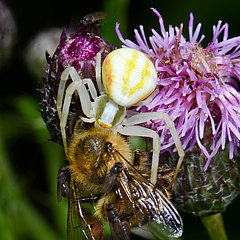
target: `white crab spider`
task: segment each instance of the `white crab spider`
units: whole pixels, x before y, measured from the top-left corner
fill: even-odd
[[[175,173],[172,181],[173,183],[179,171],[184,155],[184,151],[173,122],[169,115],[163,112],[151,112],[135,114],[126,119],[126,106],[146,104],[146,100],[141,102],[140,101],[152,93],[156,86],[157,77],[157,73],[155,68],[151,61],[141,52],[130,48],[122,48],[111,52],[105,59],[102,66],[102,79],[101,76],[101,52],[97,53],[96,60],[96,83],[101,96],[97,96],[97,91],[91,79],[87,78],[81,79],[79,75],[74,67],[69,67],[64,70],[61,76],[58,90],[57,103],[57,109],[60,120],[60,125],[64,147],[67,150],[66,133],[65,129],[72,97],[75,91],[77,92],[81,103],[82,110],[86,117],[81,117],[84,122],[95,122],[96,126],[111,128],[115,134],[119,133],[123,135],[132,136],[149,137],[153,139],[153,152],[151,174],[150,181],[155,184],[157,179],[159,160],[159,156],[161,144],[159,136],[156,131],[137,125],[152,120],[163,119],[166,123],[170,131],[178,152],[179,158]],[[70,77],[72,81],[65,91],[66,82]]]

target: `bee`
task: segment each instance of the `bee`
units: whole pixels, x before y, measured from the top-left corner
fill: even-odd
[[[94,29],[98,29],[100,28],[100,24],[97,22],[100,20],[102,20],[108,17],[108,14],[104,12],[92,12],[92,13],[85,15],[80,21],[80,25],[82,28],[91,32],[93,32]]]
[[[159,223],[165,229],[169,232],[169,236],[179,237],[182,233],[183,225],[180,215],[172,204],[159,188],[157,188],[134,167],[134,155],[127,140],[122,135],[114,133],[112,129],[107,129],[99,127],[86,123],[81,120],[77,120],[76,124],[69,131],[67,139],[67,149],[65,149],[68,161],[68,166],[60,169],[58,176],[58,198],[69,196],[68,219],[68,239],[77,239],[102,240],[104,235],[103,222],[109,222],[112,229],[118,239],[130,239],[130,228],[135,227],[140,227],[152,221]]]

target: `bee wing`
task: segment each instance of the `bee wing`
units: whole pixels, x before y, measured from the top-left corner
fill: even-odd
[[[163,229],[167,234],[170,237],[174,237],[176,238],[181,236],[183,232],[183,223],[180,215],[176,209],[167,197],[159,190],[156,191],[157,199],[159,199],[160,206],[159,204],[160,211],[160,215],[157,216],[153,219],[160,225],[159,227]]]
[[[88,235],[82,228],[82,221],[84,221],[84,218],[81,222],[79,211],[79,210],[82,211],[81,207],[77,202],[77,197],[73,188],[72,183],[71,184],[69,194],[68,210],[67,229],[67,238],[68,240],[83,239],[91,240],[92,239],[87,236]],[[80,206],[80,210],[79,208]]]
[[[178,237],[182,235],[183,229],[183,225],[181,217],[177,210],[166,196],[139,172],[125,159],[128,168],[124,170],[128,180],[128,185],[132,194],[132,198],[136,208],[141,213],[139,219],[139,226],[143,225],[153,220],[160,225],[158,226],[165,232],[167,236],[172,237]]]
[[[134,202],[131,190],[129,186],[129,182],[127,178],[127,176],[124,171],[120,173],[120,179],[119,181],[122,188],[130,202],[131,202],[132,206],[134,206]]]
[[[94,217],[91,212],[84,208],[80,202],[80,194],[78,194],[75,187],[73,182],[71,182],[69,192],[68,214],[67,227],[67,239],[70,240],[84,240],[82,239],[89,240],[97,240],[102,239],[101,236],[103,235],[101,223],[96,219]]]

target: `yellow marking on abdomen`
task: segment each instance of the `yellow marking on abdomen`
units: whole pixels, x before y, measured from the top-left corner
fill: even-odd
[[[135,94],[144,87],[146,82],[151,74],[151,70],[150,72],[151,66],[148,61],[145,61],[144,67],[142,71],[140,73],[140,80],[135,86],[130,88],[129,91],[128,96],[129,98],[133,95]]]

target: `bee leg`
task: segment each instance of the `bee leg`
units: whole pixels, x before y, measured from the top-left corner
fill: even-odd
[[[121,220],[119,215],[117,211],[113,208],[113,204],[107,204],[107,213],[109,222],[113,230],[119,239],[124,240],[130,240],[130,227],[127,221],[123,221]]]
[[[134,168],[138,170],[142,175],[150,175],[151,165],[151,159],[152,157],[150,153],[143,151],[139,149],[136,149],[134,152],[134,157],[133,164]]]
[[[91,195],[93,196],[79,198],[79,201],[81,204],[86,203],[96,203],[101,197],[101,195],[99,194],[95,194],[97,195]]]
[[[103,186],[103,192],[107,194],[108,193],[110,192],[116,183],[117,182],[117,178],[122,169],[122,163],[120,162],[116,162],[113,167],[112,167],[108,173],[104,183]]]
[[[94,240],[101,240],[103,239],[104,231],[102,223],[98,220],[97,220],[91,225],[92,233],[92,234],[94,238]]]
[[[68,166],[62,166],[59,170],[57,176],[57,189],[58,201],[60,202],[62,198],[63,197],[67,197],[69,195],[70,181],[70,175],[69,171]]]

